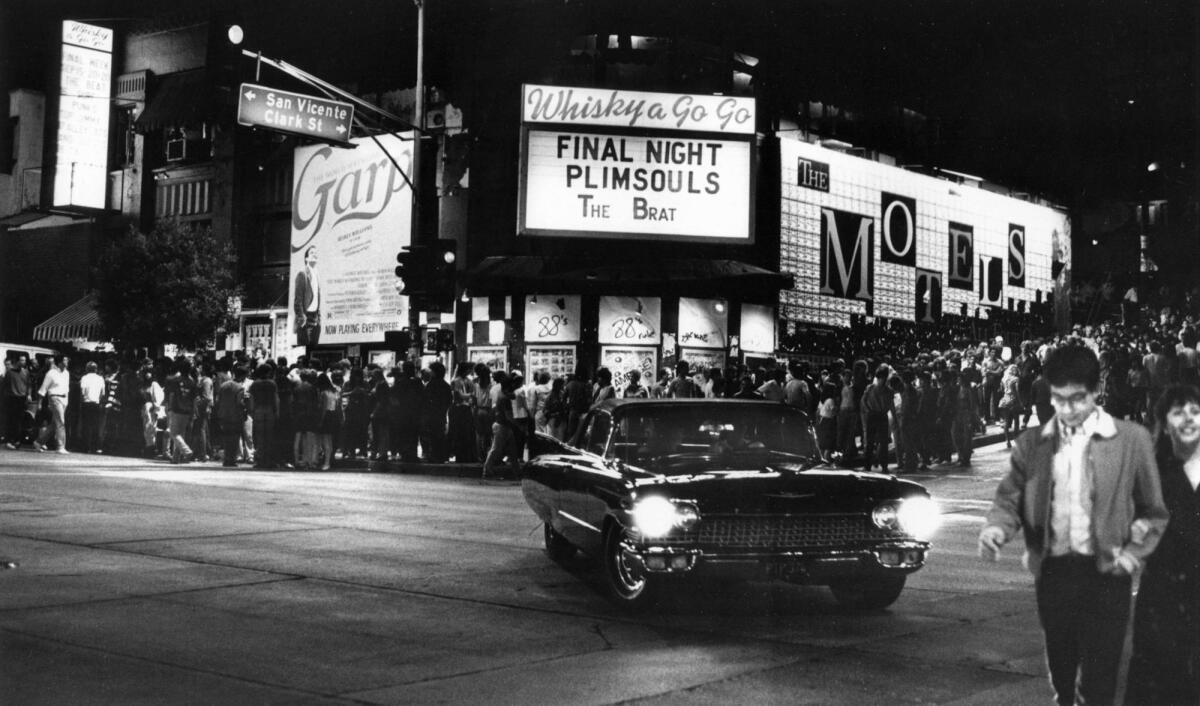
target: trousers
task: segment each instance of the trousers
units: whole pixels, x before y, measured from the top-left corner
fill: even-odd
[[[1131,577],[1101,574],[1097,569],[1094,556],[1069,555],[1060,557],[1047,557],[1042,563],[1040,576],[1035,583],[1039,617],[1043,630],[1051,683],[1058,705],[1069,706],[1078,703],[1096,705],[1113,704],[1131,603]]]

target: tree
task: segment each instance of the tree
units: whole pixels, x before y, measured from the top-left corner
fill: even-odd
[[[214,236],[211,229],[173,221],[160,222],[149,235],[133,228],[109,244],[101,256],[95,275],[97,283],[97,310],[104,330],[118,348],[146,347],[153,348],[166,344],[174,344],[187,349],[201,348],[227,323],[231,298],[241,295],[233,277],[235,257],[232,247]]]

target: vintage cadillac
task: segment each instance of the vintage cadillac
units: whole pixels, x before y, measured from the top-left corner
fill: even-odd
[[[940,510],[922,485],[888,475],[835,469],[821,464],[812,428],[805,413],[778,402],[700,399],[692,400],[609,400],[589,410],[569,443],[539,433],[530,448],[536,455],[523,471],[523,497],[544,524],[545,549],[551,559],[562,563],[580,550],[601,560],[608,594],[620,605],[640,609],[654,602],[656,593],[684,575],[709,575],[748,579],[775,578],[803,584],[828,585],[839,603],[853,608],[878,609],[891,605],[902,593],[907,575],[923,567]]]

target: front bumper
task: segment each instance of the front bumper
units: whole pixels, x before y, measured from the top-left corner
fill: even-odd
[[[622,552],[649,574],[670,574],[697,573],[745,578],[776,578],[801,583],[818,583],[851,578],[913,573],[923,567],[930,546],[928,542],[909,540],[882,542],[864,546],[833,549],[743,550],[736,548],[708,547],[684,547],[653,543],[639,544],[626,540],[622,545]]]

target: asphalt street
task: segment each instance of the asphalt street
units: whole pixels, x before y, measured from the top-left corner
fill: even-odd
[[[1050,702],[1031,584],[1015,549],[991,565],[975,557],[975,534],[1008,456],[1002,444],[979,449],[971,469],[945,466],[917,476],[942,504],[944,521],[928,564],[889,610],[862,614],[840,609],[825,588],[768,583],[688,585],[652,614],[624,615],[599,595],[597,570],[582,557],[560,567],[544,557],[540,527],[514,482],[487,482],[465,477],[369,472],[271,472],[104,457],[0,451],[0,559],[16,565],[0,571],[0,702],[8,704],[593,704],[624,703],[667,704],[1001,704]]]

